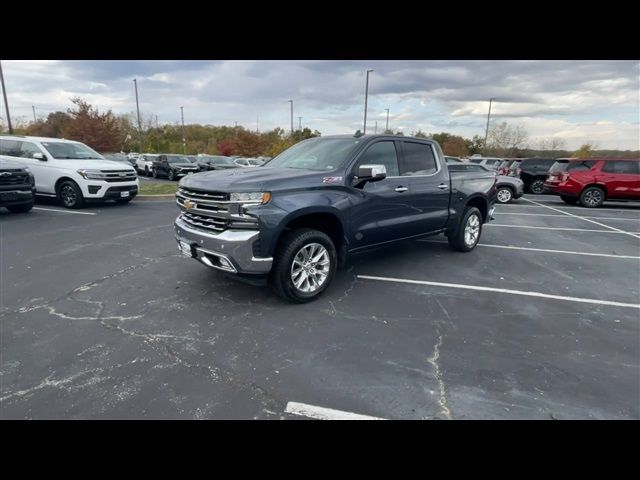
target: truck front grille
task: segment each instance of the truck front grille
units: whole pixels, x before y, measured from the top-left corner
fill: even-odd
[[[229,197],[228,193],[218,192],[205,192],[196,190],[188,189],[182,187],[178,189],[178,196],[182,196],[191,200],[200,201],[208,201],[213,202],[228,201]]]
[[[3,170],[0,174],[0,185],[20,185],[29,183],[28,178],[29,178],[28,174],[23,170]]]
[[[109,182],[129,182],[135,180],[137,176],[135,171],[129,170],[101,170],[101,173],[105,175],[104,181]]]
[[[224,231],[227,227],[227,220],[222,217],[217,217],[200,215],[188,212],[183,212],[180,218],[187,223],[197,228],[219,232]]]

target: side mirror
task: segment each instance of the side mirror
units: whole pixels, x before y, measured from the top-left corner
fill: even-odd
[[[42,161],[47,161],[47,160],[46,156],[43,153],[37,152],[32,155],[32,158]]]
[[[360,165],[358,169],[357,174],[355,178],[355,187],[360,188],[364,186],[367,182],[376,182],[382,180],[386,178],[386,167],[383,165]]]

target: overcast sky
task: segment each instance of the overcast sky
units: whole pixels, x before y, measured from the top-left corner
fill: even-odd
[[[476,134],[484,135],[489,97],[496,97],[492,110],[491,123],[504,121],[524,126],[533,144],[540,138],[558,137],[564,139],[568,149],[575,149],[585,142],[595,142],[599,148],[640,149],[640,62],[634,61],[2,61],[12,119],[26,121],[32,119],[32,104],[40,118],[55,110],[65,110],[71,106],[69,99],[77,94],[101,110],[111,109],[117,113],[135,112],[134,77],[138,80],[140,107],[143,116],[157,115],[160,124],[180,122],[180,106],[184,106],[185,123],[241,125],[248,129],[264,131],[278,126],[288,129],[290,125],[290,99],[294,99],[294,121],[297,129],[298,116],[302,116],[302,125],[326,134],[349,133],[362,128],[366,69],[371,69],[369,88],[368,133],[373,133],[377,120],[379,133],[385,128],[386,108],[390,108],[389,127],[407,133],[420,129],[427,133],[446,132],[470,137]]]

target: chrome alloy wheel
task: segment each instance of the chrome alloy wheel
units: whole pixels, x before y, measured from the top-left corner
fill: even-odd
[[[294,286],[300,291],[304,293],[313,293],[323,286],[328,277],[330,269],[330,259],[329,254],[325,247],[318,243],[312,243],[303,246],[294,257],[291,268],[291,279]]]
[[[480,229],[480,218],[474,214],[469,216],[466,223],[464,230],[464,239],[466,246],[471,247],[475,245],[478,240]]]
[[[61,198],[65,206],[71,206],[75,204],[77,197],[74,188],[69,185],[64,185],[61,190]]]
[[[511,200],[512,196],[511,190],[507,188],[503,188],[499,190],[497,194],[497,198],[500,203],[507,203]]]
[[[532,193],[537,194],[542,194],[544,191],[544,181],[542,180],[535,180],[531,185],[530,189]]]
[[[595,206],[599,204],[602,200],[602,195],[600,191],[596,189],[594,189],[586,192],[584,196],[584,200],[583,201],[590,206]]]

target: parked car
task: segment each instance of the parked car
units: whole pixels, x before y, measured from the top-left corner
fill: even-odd
[[[524,184],[520,178],[509,176],[499,174],[493,170],[478,164],[468,163],[455,163],[448,164],[448,168],[453,177],[460,172],[480,172],[485,171],[496,175],[496,202],[504,204],[509,203],[514,199],[522,197],[524,193]]]
[[[136,167],[136,160],[127,156],[127,155],[120,153],[103,153],[101,154],[105,159],[119,162],[124,163],[131,166]]]
[[[215,156],[201,155],[197,157],[197,159],[202,171],[203,170],[219,170],[233,168],[240,168],[233,161],[231,157],[221,156]]]
[[[563,201],[569,204],[580,204],[585,207],[590,208],[600,207],[607,200],[640,200],[640,159],[561,159],[554,163],[550,170],[545,183],[545,187],[552,192],[558,194]]]
[[[468,162],[471,163],[481,165],[489,168],[494,169],[501,163],[503,162],[503,158],[489,157],[483,157],[479,155],[474,155],[469,158]]]
[[[19,136],[0,136],[0,155],[8,156],[12,160],[30,169],[35,178],[36,194],[58,198],[66,208],[81,208],[86,202],[112,200],[119,202],[129,202],[137,195],[139,183],[134,167],[106,159],[85,144],[74,141],[54,138]]]
[[[264,165],[264,162],[261,160],[252,158],[238,157],[233,160],[236,165],[242,168],[247,168],[256,167]]]
[[[152,175],[153,163],[158,157],[158,154],[143,154],[145,155],[140,155],[135,159],[136,163],[135,168],[139,174],[143,174],[148,177]]]
[[[462,163],[464,163],[464,161],[458,157],[446,156],[444,157],[447,164]]]
[[[518,176],[523,180],[525,187],[525,191],[535,194],[541,194],[545,192],[545,181],[550,168],[555,163],[556,159],[546,158],[527,158],[523,159],[516,159],[509,165],[509,169],[515,171],[519,171]]]
[[[11,213],[25,213],[30,211],[34,205],[35,197],[35,183],[34,176],[28,168],[14,161],[9,160],[9,157],[0,156],[0,207],[6,207]]]
[[[197,164],[192,163],[187,157],[182,155],[161,154],[154,160],[152,168],[154,178],[166,177],[170,180],[176,180],[181,177],[189,174],[198,173],[200,169]]]
[[[204,169],[202,168],[201,168],[197,158],[197,156],[190,155],[186,155],[188,156],[184,156],[188,159],[189,162],[198,167],[198,171],[202,171]]]
[[[497,178],[493,172],[469,172],[464,176],[450,177],[440,146],[432,140],[384,135],[363,135],[358,132],[353,136],[332,136],[311,138],[295,144],[261,168],[215,171],[184,177],[175,198],[182,211],[175,222],[175,235],[180,251],[209,267],[217,269],[254,284],[264,284],[269,280],[278,295],[292,302],[306,302],[317,298],[331,282],[339,263],[344,265],[347,255],[400,240],[444,233],[453,249],[464,252],[472,251],[479,241],[483,224],[493,217]]]

